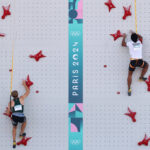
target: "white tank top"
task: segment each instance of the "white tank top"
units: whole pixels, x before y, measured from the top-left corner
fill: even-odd
[[[141,41],[138,40],[135,44],[133,41],[131,41],[127,42],[127,46],[129,47],[130,58],[137,59],[142,59],[142,49],[143,45],[142,45]]]

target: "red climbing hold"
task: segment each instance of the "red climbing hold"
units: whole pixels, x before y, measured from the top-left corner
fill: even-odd
[[[130,108],[128,106],[128,112],[130,113],[126,113],[124,114],[130,117],[131,117],[132,121],[135,122],[136,122],[135,116],[136,114],[136,112],[132,112]]]
[[[149,75],[148,80],[145,81],[148,87],[147,90],[150,91],[150,77]]]
[[[127,7],[128,8],[124,7],[123,6],[124,10],[124,16],[121,18],[124,20],[129,16],[131,16],[132,15],[130,10],[131,8],[131,6]]]
[[[104,65],[104,68],[107,68],[107,65]]]
[[[28,88],[31,88],[29,87],[33,85],[33,83],[30,79],[29,74],[27,77],[26,84]]]
[[[11,119],[12,112],[8,113],[8,107],[6,107],[6,109],[4,113],[2,114],[10,118]]]
[[[5,19],[6,16],[11,15],[10,10],[10,5],[6,6],[2,6],[3,10],[3,16],[0,18]]]
[[[114,34],[109,34],[114,37],[114,41],[115,41],[119,38],[123,36],[120,31],[121,30],[116,30],[118,31]]]
[[[9,69],[9,72],[12,72],[12,69]]]
[[[34,55],[31,55],[28,57],[33,58],[37,61],[39,61],[40,58],[46,57],[46,56],[42,54],[42,49],[41,51]]]
[[[120,92],[118,90],[117,94],[120,95]]]
[[[116,8],[114,4],[113,5],[112,0],[107,0],[109,1],[104,3],[107,7],[108,5],[109,12],[110,12],[112,8]]]
[[[36,91],[37,95],[39,92],[37,89]]]
[[[148,139],[146,133],[145,136],[143,140],[138,143],[139,146],[143,145],[148,146],[148,141],[149,143],[150,139],[149,137]]]
[[[27,143],[31,138],[32,137],[25,138],[27,137],[23,137],[21,141],[17,142],[17,145],[21,145],[21,144],[25,146],[27,145]]]
[[[0,33],[0,37],[5,37],[5,34],[4,33]]]

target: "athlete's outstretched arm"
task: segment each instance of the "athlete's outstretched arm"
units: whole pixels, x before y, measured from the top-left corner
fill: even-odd
[[[137,34],[140,41],[143,41],[143,37],[139,34]]]
[[[122,46],[125,47],[127,47],[125,40],[127,36],[126,34],[123,34]]]
[[[25,80],[23,80],[22,84],[25,88],[26,91],[23,96],[19,97],[22,99],[24,99],[30,94],[30,90],[27,86]]]

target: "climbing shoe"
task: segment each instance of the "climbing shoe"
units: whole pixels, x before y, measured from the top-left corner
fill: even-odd
[[[16,148],[16,141],[13,141],[13,148]]]
[[[22,138],[26,136],[26,133],[22,133],[24,134],[20,134],[19,137]]]
[[[129,88],[128,91],[128,96],[131,96],[131,88]]]
[[[148,79],[145,77],[139,77],[139,81],[146,81]]]

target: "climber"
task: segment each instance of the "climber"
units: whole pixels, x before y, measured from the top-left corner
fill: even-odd
[[[131,32],[131,40],[127,42],[126,43],[126,39],[127,35],[125,34],[123,35],[122,46],[124,47],[128,47],[129,49],[130,56],[130,60],[128,76],[127,83],[128,81],[128,95],[131,96],[131,87],[132,77],[133,71],[134,71],[136,67],[140,67],[143,68],[141,74],[141,76],[139,78],[140,81],[144,81],[148,79],[147,78],[143,76],[145,75],[147,71],[149,66],[147,62],[142,59],[142,55],[143,41],[143,37],[141,35],[137,34],[132,31]]]
[[[27,86],[25,81],[23,80],[22,84],[25,88],[26,91],[24,95],[19,98],[18,96],[18,92],[16,91],[12,91],[11,94],[12,98],[13,96],[13,100],[10,101],[8,105],[9,112],[12,112],[12,118],[11,116],[12,120],[13,130],[12,129],[13,141],[13,148],[17,147],[16,146],[16,131],[18,123],[22,123],[20,134],[20,137],[24,137],[26,136],[26,132],[25,134],[24,131],[26,126],[26,122],[27,124],[26,118],[23,112],[24,110],[24,99],[29,95],[30,91],[30,90]]]

